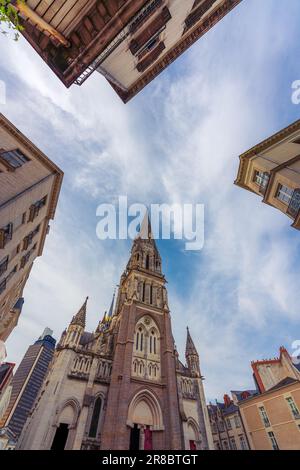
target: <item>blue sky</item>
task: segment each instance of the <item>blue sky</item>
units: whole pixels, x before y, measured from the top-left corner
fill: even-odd
[[[291,221],[278,211],[261,203],[260,198],[233,185],[238,167],[238,155],[261,140],[299,118],[300,107],[291,103],[292,82],[300,78],[298,69],[300,8],[298,0],[283,2],[276,0],[244,0],[241,4],[128,104],[124,105],[101,76],[96,73],[81,87],[74,86],[67,91],[23,38],[16,43],[5,37],[1,38],[0,79],[6,81],[7,101],[0,110],[43,151],[65,171],[65,178],[55,219],[52,223],[43,256],[36,261],[25,291],[25,305],[18,325],[7,342],[8,359],[18,362],[29,344],[37,338],[45,326],[52,327],[57,338],[89,294],[88,329],[92,330],[109,306],[112,294],[129,256],[131,241],[99,241],[96,236],[96,208],[102,202],[113,202],[119,195],[127,195],[129,202],[157,203],[205,203],[205,245],[201,252],[186,252],[182,241],[158,241],[168,285],[174,337],[183,360],[186,330],[188,324],[199,351],[207,398],[212,399],[234,389],[253,387],[250,360],[275,356],[281,344],[291,350],[292,342],[300,338],[299,296],[300,242],[299,232],[290,227]]]

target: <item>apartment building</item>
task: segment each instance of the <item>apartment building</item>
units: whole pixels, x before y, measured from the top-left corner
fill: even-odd
[[[208,406],[208,410],[212,433],[214,446],[215,450],[248,450],[249,446],[247,437],[243,423],[241,419],[239,408],[227,394],[224,395],[224,402],[217,402],[213,404],[211,402]]]
[[[17,324],[23,305],[23,291],[35,258],[42,255],[46,236],[49,231],[49,221],[54,218],[56,208],[63,177],[63,172],[10,122],[0,113],[0,340],[5,341]]]
[[[294,364],[292,358],[284,347],[281,347],[279,356],[271,359],[266,359],[252,362],[253,376],[259,392],[254,396],[242,397],[238,403],[239,408],[247,434],[250,446],[252,450],[300,450],[300,364]]]
[[[42,1],[30,0],[23,2],[17,0],[13,2],[18,12],[23,29],[22,33],[36,51],[63,83],[67,87],[73,84],[82,85],[95,71],[104,76],[125,103],[139,92],[159,74],[241,2],[241,0],[92,0],[48,0]]]

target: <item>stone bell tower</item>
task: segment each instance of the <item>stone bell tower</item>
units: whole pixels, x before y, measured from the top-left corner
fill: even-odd
[[[147,215],[143,221],[139,235],[134,240],[129,261],[125,271],[121,277],[116,307],[117,325],[113,365],[103,430],[101,449],[152,449],[182,449],[182,438],[177,391],[175,353],[166,288],[166,281],[161,269],[161,259],[151,232],[150,222]]]

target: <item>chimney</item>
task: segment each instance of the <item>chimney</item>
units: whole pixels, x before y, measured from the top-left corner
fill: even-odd
[[[231,401],[230,397],[226,394],[224,396],[224,403],[226,407],[230,406],[231,405]]]

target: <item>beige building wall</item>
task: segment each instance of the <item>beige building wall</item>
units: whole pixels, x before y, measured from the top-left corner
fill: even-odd
[[[248,436],[251,448],[254,450],[271,450],[277,447],[281,450],[300,450],[300,381],[293,381],[293,383],[271,390],[259,395],[245,400],[239,403],[240,409]]]
[[[263,202],[276,208],[285,214],[293,220],[292,226],[300,230],[300,124],[300,119],[286,128],[252,148],[240,156],[240,163],[237,178],[234,183],[239,186],[259,195],[263,198]]]
[[[230,407],[232,412],[228,411],[222,404],[218,403],[218,405],[208,405],[209,414],[212,432],[214,450],[248,450],[249,448],[247,436],[245,430],[240,414],[239,409],[232,403]]]
[[[0,339],[5,341],[17,323],[22,307],[21,297],[35,258],[42,254],[45,239],[49,229],[49,222],[54,216],[63,175],[62,171],[39,150],[0,113]]]

